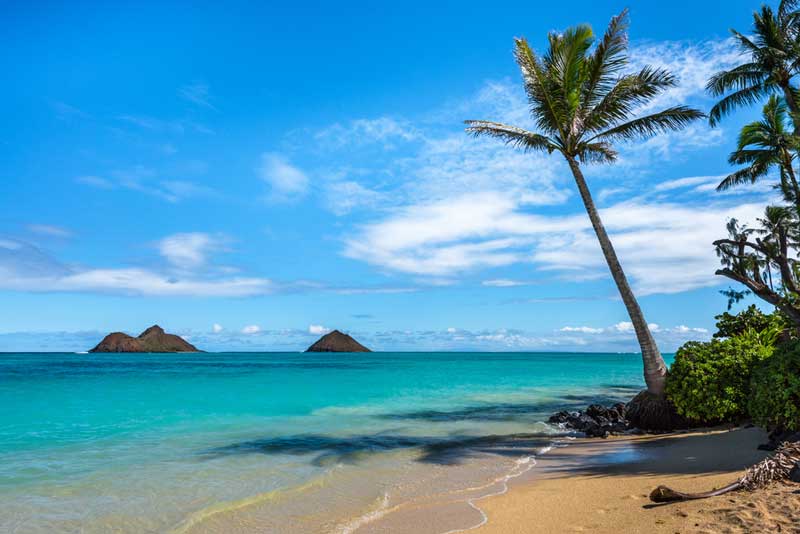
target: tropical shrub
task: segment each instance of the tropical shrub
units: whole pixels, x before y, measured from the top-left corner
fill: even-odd
[[[713,334],[713,338],[728,338],[740,335],[744,333],[748,330],[753,330],[759,332],[769,328],[785,328],[785,319],[777,312],[770,314],[765,314],[754,305],[750,305],[748,308],[735,315],[728,312],[715,316],[717,332]]]
[[[766,360],[754,370],[751,385],[751,396],[748,406],[749,412],[755,423],[769,429],[792,430],[800,430],[800,341],[794,341],[779,346],[771,357]]]
[[[748,330],[744,334],[726,339],[713,339],[709,342],[688,342],[678,350],[667,380],[667,396],[674,404],[679,414],[696,423],[711,424],[735,420],[746,415],[752,370],[763,360],[771,355],[773,348],[761,342],[756,332]]]

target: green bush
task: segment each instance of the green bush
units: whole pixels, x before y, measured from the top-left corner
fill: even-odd
[[[786,322],[782,315],[777,311],[771,314],[765,314],[758,309],[755,305],[750,305],[748,308],[734,315],[727,312],[716,316],[715,315],[717,332],[713,334],[713,338],[729,338],[741,335],[750,330],[759,331],[763,331],[767,329],[775,329],[782,330],[786,327]]]
[[[696,423],[711,424],[736,420],[746,414],[752,372],[756,365],[771,355],[773,348],[761,342],[758,333],[750,330],[741,335],[722,340],[714,339],[709,342],[688,342],[678,350],[667,379],[667,395],[675,405],[679,414]]]
[[[753,373],[751,385],[751,396],[748,406],[749,413],[756,423],[769,429],[794,430],[800,430],[800,342],[794,341],[780,346],[775,350],[774,354],[755,369]]]

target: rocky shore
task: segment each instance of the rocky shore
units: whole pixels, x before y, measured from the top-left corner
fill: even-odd
[[[548,419],[549,423],[557,425],[564,429],[582,432],[588,437],[598,437],[605,438],[611,435],[628,433],[635,430],[631,423],[625,418],[627,409],[625,403],[618,403],[608,408],[598,404],[589,405],[584,411],[561,411],[554,414]]]

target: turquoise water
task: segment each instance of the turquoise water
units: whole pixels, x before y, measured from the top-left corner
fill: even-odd
[[[640,356],[633,354],[504,353],[373,353],[369,354],[207,353],[199,354],[0,354],[0,523],[1,532],[351,532],[364,515],[423,496],[457,491],[460,484],[488,483],[546,447],[560,431],[542,423],[550,413],[563,408],[630,398],[643,385]]]

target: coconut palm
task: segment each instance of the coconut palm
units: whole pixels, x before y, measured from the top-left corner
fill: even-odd
[[[736,150],[730,155],[729,160],[732,165],[745,165],[747,166],[727,176],[718,186],[717,190],[725,190],[742,184],[753,183],[767,176],[772,169],[777,168],[781,179],[779,186],[786,200],[794,204],[800,212],[800,188],[793,165],[796,154],[800,144],[787,125],[789,114],[784,99],[772,94],[763,109],[761,120],[746,124],[740,132]]]
[[[800,134],[800,116],[795,116],[800,110],[800,96],[792,84],[792,78],[800,72],[800,14],[797,9],[800,2],[796,0],[782,0],[775,12],[770,6],[763,6],[753,16],[752,37],[744,35],[735,30],[731,30],[733,37],[746,60],[742,64],[714,75],[707,84],[707,90],[714,96],[723,98],[709,111],[710,124],[715,125],[725,116],[737,108],[754,104],[766,96],[777,93],[784,97],[793,116],[795,135]]]
[[[487,135],[528,151],[558,152],[566,159],[612,275],[631,320],[642,352],[647,389],[632,402],[633,416],[639,426],[654,429],[671,424],[665,420],[668,409],[664,394],[667,369],[597,211],[580,164],[613,162],[618,156],[611,143],[648,137],[661,132],[679,130],[692,121],[704,116],[700,111],[684,106],[671,107],[658,112],[634,117],[634,112],[665,90],[676,85],[676,78],[665,70],[646,67],[635,73],[623,73],[627,63],[627,10],[612,19],[606,32],[593,49],[595,39],[590,26],[580,25],[549,36],[549,50],[540,58],[524,39],[515,39],[515,57],[521,71],[530,110],[538,132],[496,122],[477,120],[466,121],[468,132],[477,136]]]

